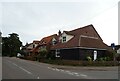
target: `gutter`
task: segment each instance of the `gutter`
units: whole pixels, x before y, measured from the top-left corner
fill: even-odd
[[[83,47],[74,47],[70,48],[56,48],[59,49],[74,49],[79,48],[84,49],[88,49],[101,50],[107,50],[107,49],[95,48]],[[57,50],[55,49],[50,49],[53,50]]]

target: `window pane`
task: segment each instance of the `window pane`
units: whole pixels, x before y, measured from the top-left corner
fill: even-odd
[[[66,40],[66,37],[63,37],[63,42],[67,41]]]

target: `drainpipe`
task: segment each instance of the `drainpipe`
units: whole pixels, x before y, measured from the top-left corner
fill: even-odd
[[[79,61],[80,59],[80,49],[78,49],[79,55]],[[79,45],[80,47],[81,36],[79,38]]]
[[[81,36],[79,38],[79,45],[80,47]]]

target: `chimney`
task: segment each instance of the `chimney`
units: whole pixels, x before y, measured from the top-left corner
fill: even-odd
[[[58,35],[61,35],[61,31],[59,29]]]

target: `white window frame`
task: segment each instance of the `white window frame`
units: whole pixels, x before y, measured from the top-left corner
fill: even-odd
[[[55,53],[55,57],[60,57],[60,50],[58,49],[56,49]]]
[[[51,44],[55,45],[57,41],[55,40],[51,42],[53,43]]]
[[[63,35],[62,40],[63,43],[66,42],[66,36],[64,36]],[[65,41],[64,39],[65,37]]]

